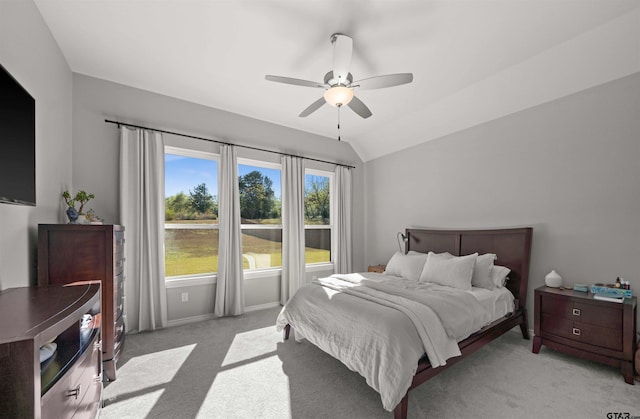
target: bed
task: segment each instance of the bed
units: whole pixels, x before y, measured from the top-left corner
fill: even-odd
[[[344,363],[348,368],[361,374],[370,386],[380,393],[384,408],[394,412],[394,419],[407,418],[409,391],[455,364],[514,327],[519,326],[524,339],[529,339],[526,304],[532,233],[532,227],[477,230],[406,229],[405,255],[422,255],[432,252],[439,255],[450,254],[463,261],[465,255],[480,254],[496,254],[495,264],[511,270],[502,291],[483,293],[497,295],[492,299],[505,300],[499,294],[508,295],[509,308],[485,318],[470,311],[466,315],[469,319],[462,322],[465,316],[451,315],[449,305],[462,312],[469,306],[469,310],[476,310],[465,295],[476,291],[476,286],[470,292],[455,290],[435,284],[404,280],[384,274],[368,273],[332,276],[302,287],[283,308],[276,323],[278,328],[284,330],[284,338],[288,340],[292,329],[298,339],[304,338]],[[441,304],[435,299],[435,307],[425,309],[420,303],[422,298],[444,298],[451,293],[451,304]],[[372,333],[377,335],[373,341],[368,335]],[[455,303],[453,297],[462,299]]]

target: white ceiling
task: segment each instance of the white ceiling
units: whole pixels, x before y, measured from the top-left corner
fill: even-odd
[[[321,82],[332,63],[331,33],[339,32],[351,36],[355,42],[351,71],[355,80],[388,73],[413,72],[413,84],[377,90],[356,91],[356,95],[372,110],[374,116],[363,120],[348,109],[341,110],[341,135],[365,161],[629,74],[640,69],[640,54],[634,37],[640,38],[640,0],[447,0],[431,1],[383,0],[299,0],[295,1],[247,0],[214,1],[210,0],[34,0],[73,71],[329,137],[326,141],[336,141],[337,109],[326,105],[306,119],[296,116],[322,94],[322,90],[265,81],[266,73]]]

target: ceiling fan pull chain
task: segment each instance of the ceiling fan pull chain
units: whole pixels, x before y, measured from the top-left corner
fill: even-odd
[[[340,106],[337,107],[338,113],[338,122],[337,126],[338,132],[338,141],[341,141],[340,130]]]

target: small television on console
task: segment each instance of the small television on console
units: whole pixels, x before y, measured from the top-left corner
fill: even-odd
[[[36,169],[35,146],[35,100],[0,63],[0,203],[5,203],[34,206],[36,205]]]

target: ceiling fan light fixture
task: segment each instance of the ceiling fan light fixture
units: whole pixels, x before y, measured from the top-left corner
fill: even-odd
[[[332,106],[336,107],[340,107],[348,104],[352,99],[354,95],[353,89],[345,86],[337,85],[339,86],[334,86],[325,91],[324,96],[325,101]]]

